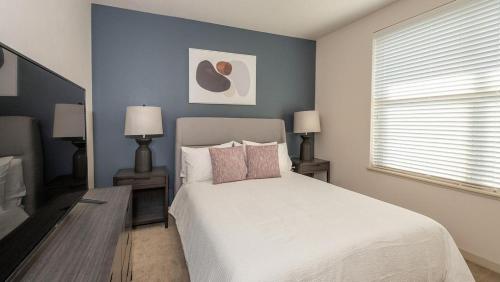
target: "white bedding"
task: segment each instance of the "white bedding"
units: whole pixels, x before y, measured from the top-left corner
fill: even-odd
[[[192,281],[465,281],[475,281],[452,238],[443,226],[424,216],[314,179],[290,172],[284,174],[282,178],[251,180],[216,185],[206,182],[185,184],[176,195],[170,212],[175,217]]]

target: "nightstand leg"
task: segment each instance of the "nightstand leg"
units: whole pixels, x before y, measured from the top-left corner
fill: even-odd
[[[327,172],[327,182],[330,183],[330,170],[328,167]]]
[[[167,179],[167,184],[165,188],[165,195],[164,212],[165,224],[165,228],[168,228],[168,221],[169,217],[168,212],[169,199],[169,195],[168,190],[169,192],[168,185],[168,181]]]

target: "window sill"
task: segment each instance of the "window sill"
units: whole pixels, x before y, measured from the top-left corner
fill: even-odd
[[[436,184],[447,188],[454,189],[459,189],[465,191],[481,194],[496,198],[498,200],[500,200],[500,191],[496,191],[491,188],[473,185],[461,182],[449,180],[441,178],[423,175],[406,171],[370,165],[367,169],[371,171],[383,173],[411,179],[427,183]]]

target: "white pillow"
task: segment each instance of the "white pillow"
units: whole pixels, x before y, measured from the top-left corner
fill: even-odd
[[[187,167],[185,158],[185,154],[182,153],[183,149],[184,148],[192,148],[194,147],[181,147],[181,170],[179,175],[181,178],[185,178],[187,175]],[[231,141],[229,142],[214,146],[212,147],[218,147],[223,148],[228,147],[232,147],[235,141]],[[198,148],[208,148],[209,146],[205,147],[195,147]]]
[[[11,160],[14,158],[10,156],[11,157],[1,157],[0,160],[0,210],[2,211],[6,209],[5,206],[5,200],[6,188],[7,176],[9,169]]]
[[[254,142],[245,140],[243,140],[243,146],[248,145],[258,146],[267,145],[278,145],[278,154],[280,171],[291,171],[292,167],[292,162],[290,158],[288,152],[287,145],[286,143],[282,143],[278,144],[277,142],[261,143]]]
[[[197,148],[187,147],[181,147],[181,160],[184,167],[183,169],[181,164],[181,170],[180,177],[183,177],[183,183],[188,183],[204,181],[212,179],[212,170],[211,159],[208,147]],[[233,141],[219,145],[213,146],[210,147],[222,148],[233,147]]]
[[[10,163],[10,167],[6,177],[5,196],[5,207],[8,209],[20,206],[23,198],[26,194],[26,187],[24,183],[22,161],[22,159],[17,158],[13,158]]]

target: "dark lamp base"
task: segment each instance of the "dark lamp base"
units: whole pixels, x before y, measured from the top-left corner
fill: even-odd
[[[87,161],[86,146],[86,142],[83,140],[80,140],[76,141],[72,141],[72,144],[77,147],[77,151],[73,154],[73,169],[72,174],[73,178],[78,179],[86,179],[87,175]]]
[[[149,172],[152,171],[152,162],[151,151],[149,147],[148,146],[151,142],[151,138],[137,138],[136,141],[139,145],[135,153],[135,172],[141,173],[145,172]]]
[[[300,160],[305,161],[312,161],[314,157],[313,156],[312,151],[312,147],[311,136],[309,135],[301,135],[301,136],[303,140],[300,147]]]

